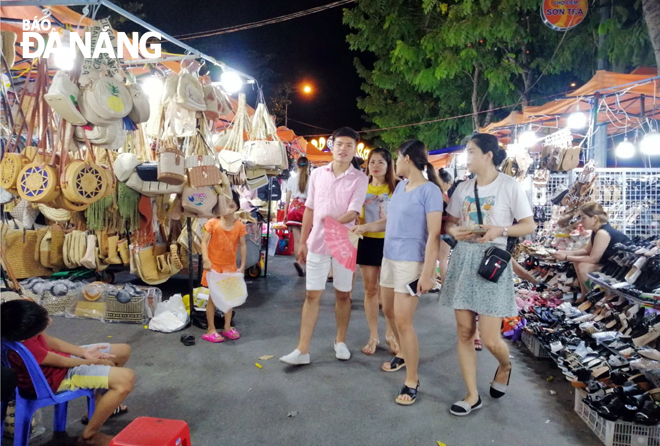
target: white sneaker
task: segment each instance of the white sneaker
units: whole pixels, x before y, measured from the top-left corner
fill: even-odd
[[[310,364],[310,353],[305,354],[301,354],[301,352],[297,349],[289,354],[278,359],[282,362],[291,365],[305,365]]]
[[[340,343],[336,343],[334,344],[334,348],[336,353],[336,357],[337,359],[345,361],[350,359],[351,355],[351,354],[347,347],[345,343],[341,342]]]

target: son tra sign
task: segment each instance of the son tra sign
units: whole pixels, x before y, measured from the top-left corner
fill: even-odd
[[[551,28],[558,31],[566,31],[575,27],[583,21],[588,11],[588,0],[542,0],[541,11],[544,23]]]
[[[137,32],[133,32],[130,40],[126,33],[117,32],[117,48],[113,44],[114,36],[109,36],[111,30],[105,29],[98,34],[98,40],[93,43],[92,32],[86,32],[81,36],[75,32],[68,33],[70,37],[69,48],[72,50],[77,47],[86,59],[97,58],[102,54],[106,55],[111,58],[123,58],[126,51],[132,59],[137,59],[141,56],[148,59],[161,58],[161,44],[150,44],[148,50],[147,43],[150,38],[162,39],[161,33],[148,32],[139,37]],[[49,57],[56,52],[68,49],[63,45],[60,33],[53,30],[51,22],[47,19],[31,21],[23,19],[23,38],[20,44],[23,49],[23,58]],[[45,32],[49,32],[46,39],[41,35]]]

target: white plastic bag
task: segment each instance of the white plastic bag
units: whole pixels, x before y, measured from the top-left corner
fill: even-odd
[[[268,253],[269,257],[273,257],[276,253],[279,240],[279,238],[276,233],[275,229],[271,229],[268,246]]]
[[[237,307],[245,303],[248,293],[243,273],[219,273],[212,270],[207,273],[207,280],[211,298],[217,309],[225,313],[230,309]]]
[[[177,331],[183,328],[187,325],[189,318],[186,308],[183,302],[181,294],[174,294],[169,300],[159,303],[156,308],[154,317],[151,320],[149,324],[149,329],[154,331],[165,332],[172,332]]]

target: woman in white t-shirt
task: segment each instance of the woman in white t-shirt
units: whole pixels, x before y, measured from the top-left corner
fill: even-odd
[[[299,254],[302,221],[305,209],[305,202],[307,198],[307,190],[310,171],[309,160],[305,157],[300,157],[297,161],[297,172],[293,172],[287,182],[285,217],[287,225],[293,233],[294,239],[294,249],[295,257],[294,266],[301,277],[305,275],[305,271],[299,260]]]
[[[479,327],[483,344],[498,360],[499,366],[491,383],[490,394],[494,399],[505,395],[511,373],[508,345],[502,340],[501,331],[502,317],[517,316],[512,267],[508,265],[496,283],[480,277],[478,270],[486,251],[493,246],[506,249],[507,236],[520,237],[533,233],[535,226],[529,201],[517,180],[500,172],[497,167],[506,159],[506,152],[500,148],[496,137],[488,134],[475,134],[467,145],[468,169],[476,177],[460,184],[451,197],[447,211],[449,215],[446,232],[458,241],[453,251],[441,292],[441,301],[454,309],[457,325],[459,362],[467,389],[468,396],[452,405],[450,412],[457,416],[463,416],[483,406],[477,390],[477,365],[474,341],[476,330],[475,314],[479,314]],[[478,229],[487,231],[477,235]],[[479,224],[479,211],[483,224]]]

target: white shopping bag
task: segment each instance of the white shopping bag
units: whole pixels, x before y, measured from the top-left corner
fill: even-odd
[[[224,313],[231,309],[239,306],[245,303],[248,293],[243,273],[221,273],[211,270],[206,275],[211,299],[217,308]]]

